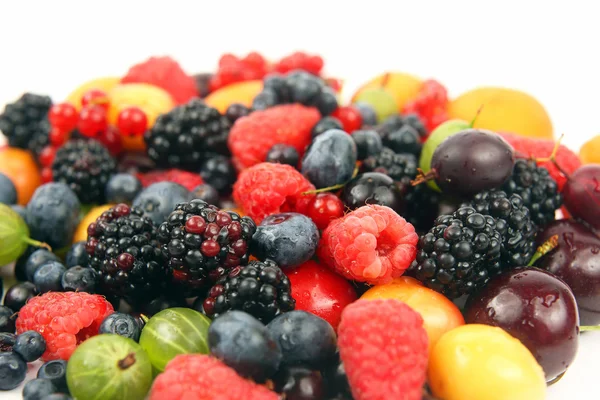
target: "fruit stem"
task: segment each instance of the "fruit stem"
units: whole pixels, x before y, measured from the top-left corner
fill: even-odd
[[[538,163],[545,162],[554,162],[555,164],[557,153],[560,147],[560,144],[565,135],[563,133],[556,142],[554,147],[549,157],[545,158],[536,159],[534,160]]]
[[[50,251],[52,251],[52,248],[47,243],[41,242],[30,238],[30,237],[26,237],[22,240],[26,243],[33,246],[38,247],[44,248]]]
[[[540,258],[548,253],[554,249],[558,246],[558,235],[553,235],[546,241],[536,249],[536,251],[530,260],[527,266],[530,267],[534,265]]]
[[[471,121],[469,125],[470,128],[473,128],[474,124],[480,115],[484,106],[484,104],[481,104],[472,120]]]
[[[125,370],[134,365],[136,361],[135,354],[136,353],[129,353],[126,357],[121,360],[118,361],[118,367],[123,370]]]
[[[309,195],[332,191],[342,189],[349,181],[353,179],[358,175],[359,169],[358,165],[356,165],[351,178],[347,181],[343,183],[335,185],[328,187],[318,189],[302,192],[301,195]]]
[[[600,331],[600,326],[581,326],[579,327],[580,331]]]
[[[388,72],[386,73],[385,73],[382,79],[380,86],[380,88],[384,88],[386,87],[392,73]]]
[[[149,320],[149,319],[146,315],[142,314],[140,314],[140,317],[144,323],[145,325]]]
[[[432,169],[428,173],[424,173],[419,167],[418,169],[418,173],[415,179],[411,181],[411,186],[416,186],[422,183],[435,179],[437,175],[436,171]]]

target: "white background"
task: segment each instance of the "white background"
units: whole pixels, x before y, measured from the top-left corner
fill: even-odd
[[[82,1],[0,1],[0,105],[13,100],[25,91],[48,93],[58,101],[79,84],[91,78],[108,75],[123,75],[129,66],[152,55],[173,55],[189,73],[213,70],[220,54],[227,52],[243,54],[254,49],[273,59],[298,49],[323,54],[329,74],[347,79],[348,91],[373,75],[388,70],[410,72],[425,78],[434,77],[447,85],[451,96],[480,85],[499,85],[522,89],[536,96],[548,109],[557,133],[566,133],[565,143],[576,150],[586,140],[600,132],[600,62],[598,57],[600,32],[594,1],[421,1],[320,1],[304,0],[300,2],[268,1]],[[597,389],[597,372],[600,367],[600,333],[583,336],[577,362],[560,383],[550,389],[548,398],[553,400],[590,398]],[[2,399],[19,399],[18,395],[0,393]]]

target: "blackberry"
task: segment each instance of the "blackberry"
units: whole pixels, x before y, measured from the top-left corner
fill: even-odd
[[[226,275],[219,279],[215,285],[210,289],[208,297],[203,301],[203,312],[213,319],[229,310],[239,310],[249,313],[264,323],[268,323],[279,314],[293,310],[295,306],[295,301],[291,294],[291,286],[288,278],[274,261],[268,259],[264,261],[251,261],[247,266],[237,266]]]
[[[432,190],[427,184],[421,184],[414,187],[406,193],[404,198],[405,204],[405,212],[402,214],[408,222],[412,224],[418,232],[428,232],[432,227],[436,218],[441,215],[445,214],[444,212],[440,213],[440,207],[442,203],[442,193]]]
[[[419,116],[413,113],[403,115],[393,115],[389,117],[381,123],[375,128],[377,132],[379,132],[382,137],[400,129],[405,126],[409,126],[413,128],[418,134],[422,138],[427,136],[428,132]]]
[[[534,160],[517,159],[515,163],[512,174],[502,187],[502,190],[509,194],[517,194],[522,198],[524,206],[528,208],[531,214],[531,218],[537,225],[542,226],[554,220],[555,220],[555,211],[561,207],[562,203],[562,197],[558,190],[558,185],[550,175],[547,169],[538,166]]]
[[[221,195],[229,195],[232,191],[233,185],[237,178],[237,172],[229,157],[221,155],[213,155],[213,156],[204,161],[201,166],[199,172],[205,182],[207,183],[217,190]]]
[[[286,164],[291,166],[297,168],[299,161],[300,157],[296,149],[292,146],[287,145],[283,144],[275,144],[269,151],[266,158],[266,162]]]
[[[107,149],[100,143],[94,140],[75,139],[69,141],[57,151],[56,155],[52,164],[53,181],[65,183],[72,189],[83,204],[92,203],[103,204],[105,201],[105,187],[110,178],[116,171],[116,162]]]
[[[410,182],[417,176],[418,160],[413,154],[397,153],[385,146],[378,155],[369,157],[365,159],[362,165],[362,170],[366,172],[379,172],[387,175],[397,182],[403,193],[407,193],[412,187]]]
[[[249,242],[256,230],[256,225],[250,217],[240,217],[236,212],[224,211],[199,199],[195,199],[189,202],[178,204],[173,211],[158,229],[158,239],[163,253],[173,274],[173,284],[182,291],[186,293],[186,297],[203,294],[208,287],[235,267],[247,264],[249,257]]]
[[[530,218],[530,213],[528,208],[524,206],[523,200],[519,195],[515,194],[508,196],[505,192],[499,191],[493,191],[476,194],[469,205],[473,207],[481,214],[488,214],[496,219],[496,228],[503,237],[502,260],[503,268],[518,266],[526,266],[536,250],[535,241],[537,228]]]
[[[444,294],[450,298],[456,298],[462,295],[469,294],[480,288],[492,277],[501,272],[501,266],[500,262],[502,246],[502,237],[496,228],[497,222],[492,216],[479,214],[473,207],[461,207],[451,215],[443,215],[437,218],[433,228],[426,234],[420,237],[415,264],[411,268],[411,273],[428,287]]]
[[[391,149],[397,153],[409,153],[419,157],[422,149],[421,140],[417,131],[409,125],[406,124],[399,129],[393,131],[382,137],[383,145]]]
[[[197,171],[202,161],[207,158],[207,154],[214,153],[229,155],[229,151],[227,147],[227,140],[231,123],[228,118],[222,115],[215,109],[206,105],[200,99],[193,99],[186,104],[176,107],[169,112],[159,116],[152,128],[145,132],[144,139],[147,145],[147,152],[150,158],[160,167],[169,167],[186,169],[192,171]]]
[[[105,295],[123,298],[133,304],[142,303],[156,296],[162,289],[167,276],[167,270],[156,239],[157,230],[150,219],[143,215],[143,210],[123,204],[119,204],[103,213],[97,220],[89,225],[86,249],[90,257],[89,266],[98,271],[98,292]]]
[[[17,147],[30,150],[37,155],[49,142],[48,136],[51,129],[47,116],[49,110],[52,104],[50,97],[29,93],[24,93],[16,102],[6,105],[4,111],[0,116],[0,131],[7,137],[9,145],[13,147]]]

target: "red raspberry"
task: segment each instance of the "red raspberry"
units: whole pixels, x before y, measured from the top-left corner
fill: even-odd
[[[169,92],[177,104],[182,104],[186,103],[191,99],[198,96],[195,80],[182,69],[178,62],[167,56],[162,57],[151,57],[145,61],[131,67],[126,75],[121,80],[122,83],[148,83],[160,87]]]
[[[228,144],[237,166],[243,169],[259,163],[265,161],[268,152],[274,144],[284,144],[292,146],[297,150],[301,157],[304,153],[305,149],[311,141],[311,130],[321,117],[318,109],[297,104],[290,104],[273,107],[263,111],[258,111],[237,120],[231,129],[228,140]]]
[[[423,384],[425,383],[428,357],[428,339],[421,316],[404,303],[394,299],[385,300],[359,300],[344,309],[341,322],[338,328],[338,345],[354,400],[386,400],[390,399],[421,400]]]
[[[273,70],[275,71],[284,74],[294,70],[303,70],[315,75],[319,76],[324,64],[323,58],[318,55],[309,55],[304,52],[296,52],[283,58],[273,65]]]
[[[149,400],[187,400],[191,399],[204,400],[218,399],[223,400],[279,400],[278,395],[264,387],[241,377],[232,369],[215,358],[206,355],[192,354],[186,354],[177,356],[167,364],[165,371],[156,378],[152,386],[149,396]]]
[[[358,109],[352,106],[343,106],[337,108],[330,116],[337,118],[342,124],[343,128],[347,133],[351,133],[358,130],[362,127],[362,117]]]
[[[255,80],[262,79],[268,71],[268,65],[267,61],[263,56],[256,52],[251,52],[243,58],[239,58],[232,54],[224,54],[219,61],[219,68],[209,82],[209,87],[211,92],[233,83],[249,80]]]
[[[528,158],[548,158],[553,152],[556,142],[552,140],[531,138],[522,136],[504,133],[499,133],[508,143],[512,145],[518,156]],[[580,157],[565,146],[560,145],[556,157],[556,162],[560,168],[570,175],[582,165]],[[552,162],[542,162],[537,165],[547,169],[552,177],[557,183],[561,192],[567,179]]]
[[[313,185],[299,172],[290,165],[274,163],[260,163],[241,172],[233,188],[233,196],[235,201],[245,212],[249,216],[259,223],[267,216],[275,213],[295,211],[305,214],[309,204],[313,199],[314,195],[305,195],[301,193],[315,189]]]
[[[59,359],[68,360],[77,346],[88,338],[98,334],[99,327],[104,318],[114,312],[112,305],[102,296],[90,294],[83,292],[49,292],[33,298],[20,310],[16,323],[17,333],[33,330],[39,332],[44,338],[46,342],[46,350],[42,357],[44,361]]]
[[[447,110],[449,101],[448,100],[447,90],[442,84],[435,80],[426,80],[423,84],[416,98],[404,105],[403,110],[404,114],[412,113],[417,114],[422,121],[429,132],[443,122],[449,119]]]
[[[390,282],[395,278],[401,276],[415,258],[418,237],[413,226],[389,207],[377,205],[368,205],[359,208],[347,214],[342,218],[332,221],[323,233],[318,250],[318,257],[322,262],[348,279],[375,284],[382,284]]]
[[[202,178],[199,174],[177,169],[168,169],[170,170],[158,171],[153,171],[145,173],[138,173],[137,176],[144,188],[145,187],[158,182],[167,181],[177,183],[185,187],[191,191],[204,182]]]

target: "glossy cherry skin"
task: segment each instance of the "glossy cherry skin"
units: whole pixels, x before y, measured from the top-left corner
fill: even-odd
[[[467,323],[483,324],[500,327],[522,342],[532,353],[544,370],[548,382],[564,372],[573,363],[578,347],[579,321],[575,297],[568,286],[549,272],[536,268],[518,268],[495,277],[479,292],[469,298],[466,305],[465,319]]]
[[[589,164],[580,167],[569,177],[563,189],[564,204],[572,216],[584,220],[596,229],[600,229],[600,164]]]
[[[582,325],[595,325],[600,324],[600,239],[584,224],[572,219],[553,221],[539,234],[536,240],[538,245],[544,242],[554,235],[558,235],[558,245],[556,249],[542,257],[536,265],[541,268],[546,269],[566,282],[574,293],[579,309],[580,320]]]

